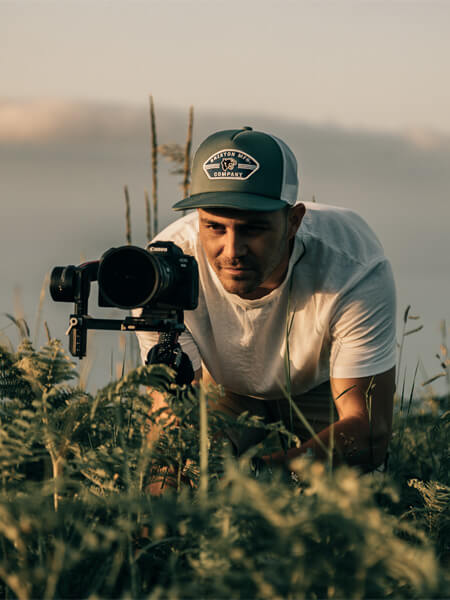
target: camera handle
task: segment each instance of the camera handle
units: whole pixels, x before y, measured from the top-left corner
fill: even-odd
[[[175,381],[179,385],[190,384],[194,378],[194,370],[189,356],[183,351],[178,341],[180,331],[169,330],[160,332],[158,343],[149,350],[146,360],[146,365],[157,364],[163,364],[169,366],[177,372]]]

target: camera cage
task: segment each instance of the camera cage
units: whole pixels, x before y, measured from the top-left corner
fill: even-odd
[[[122,319],[108,319],[91,317],[88,313],[88,303],[91,283],[97,280],[99,261],[92,261],[75,267],[78,273],[77,284],[74,296],[74,313],[69,316],[69,327],[66,332],[69,337],[69,350],[72,355],[81,359],[86,355],[88,330],[143,331],[150,331],[163,332],[171,335],[174,343],[185,329],[183,310],[175,309],[161,305],[149,308],[144,306],[140,317],[128,316]]]

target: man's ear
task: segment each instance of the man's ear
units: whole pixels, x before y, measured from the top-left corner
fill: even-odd
[[[288,218],[288,240],[294,237],[302,221],[306,211],[304,203],[299,203],[289,209]]]

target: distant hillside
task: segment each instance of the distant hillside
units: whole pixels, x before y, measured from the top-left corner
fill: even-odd
[[[409,236],[428,235],[434,240],[436,267],[440,268],[447,248],[444,236],[435,235],[441,224],[436,222],[436,215],[448,214],[448,192],[450,180],[450,138],[417,131],[397,135],[348,130],[329,125],[318,126],[267,117],[256,113],[196,114],[194,128],[194,149],[203,138],[214,130],[248,125],[274,133],[288,142],[298,158],[301,181],[301,197],[309,201],[313,194],[317,201],[357,209],[377,230],[388,251],[396,253],[400,244],[408,243]],[[103,199],[104,193],[114,187],[120,198],[122,185],[127,182],[139,195],[150,186],[148,108],[144,105],[137,107],[54,101],[0,101],[0,155],[4,166],[10,165],[1,184],[9,190],[12,183],[10,175],[19,163],[21,174],[39,165],[39,172],[49,170],[48,187],[44,204],[49,206],[62,171],[71,170],[66,182],[84,189],[83,195],[76,194],[79,209],[89,206],[91,211],[111,204],[111,191],[107,192],[110,200]],[[159,143],[184,142],[187,115],[177,110],[156,105],[156,111]],[[161,157],[160,191],[162,224],[173,218],[170,206],[179,196],[175,178],[168,176],[168,164]],[[402,265],[407,270],[412,260],[423,266],[423,253],[412,247]],[[74,189],[64,185],[66,199],[74,195]],[[60,191],[56,206],[65,200]],[[80,168],[85,173],[73,180]],[[97,176],[102,178],[102,186],[98,185]]]
[[[26,311],[35,311],[43,278],[52,265],[77,263],[81,258],[97,258],[108,247],[125,243],[123,185],[129,186],[132,210],[133,242],[145,244],[144,189],[151,190],[148,107],[143,103],[140,107],[45,101],[16,102],[0,100],[0,193],[2,216],[0,223],[0,253],[11,260],[2,260],[2,285],[0,291],[0,312],[13,312],[13,290],[16,285],[22,286]],[[445,318],[450,322],[449,306],[450,286],[448,275],[450,204],[450,139],[423,132],[413,132],[395,135],[343,129],[329,124],[320,126],[246,113],[213,114],[195,113],[194,148],[207,135],[215,130],[249,125],[281,137],[291,146],[298,159],[301,182],[300,193],[302,199],[343,206],[357,210],[377,232],[392,263],[397,280],[399,316],[409,303],[422,318],[424,330],[408,339],[413,370],[419,353],[428,358],[430,375],[439,366],[434,356],[439,347],[439,320]],[[158,143],[184,143],[188,114],[156,104]],[[181,197],[180,178],[169,174],[170,165],[161,157],[159,177],[160,223],[162,228],[177,217],[170,207]],[[51,319],[58,313],[58,329],[64,326],[68,307],[50,303]]]

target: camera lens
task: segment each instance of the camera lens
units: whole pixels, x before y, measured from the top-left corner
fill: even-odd
[[[70,302],[74,301],[75,288],[76,282],[76,267],[72,265],[64,267],[56,267],[51,271],[50,286],[49,285],[51,297],[54,301],[65,302]]]
[[[98,273],[98,282],[99,288],[107,302],[114,306],[127,309],[145,305],[157,293],[164,281],[164,274],[158,263],[150,253],[143,249],[135,246],[122,246],[124,247],[110,249],[101,257]]]

